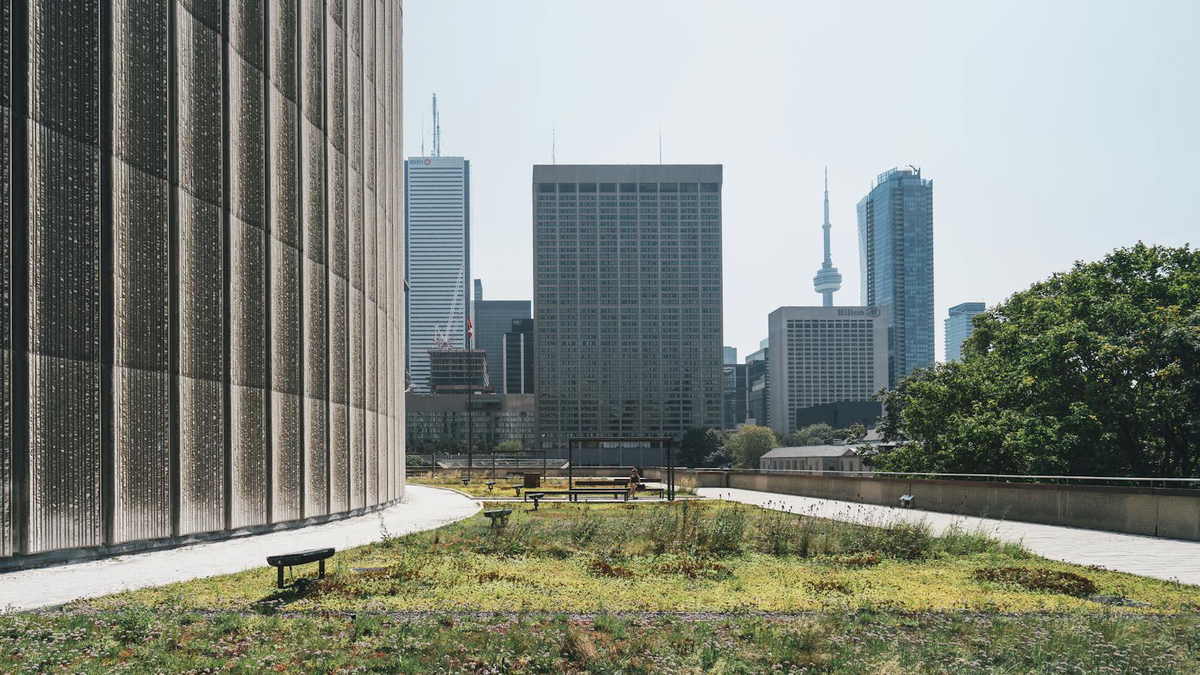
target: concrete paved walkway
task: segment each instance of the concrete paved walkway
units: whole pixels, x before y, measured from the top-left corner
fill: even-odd
[[[381,539],[381,517],[391,535],[400,535],[437,528],[473,515],[480,509],[480,504],[453,491],[409,484],[402,502],[382,511],[335,522],[290,530],[85,562],[0,574],[0,613],[58,605],[81,598],[96,597],[122,591],[235,572],[265,565],[266,556],[283,552],[333,546],[340,550],[370,543]]]
[[[1083,565],[1097,565],[1108,569],[1200,586],[1200,543],[1049,525],[962,516],[951,514],[728,488],[701,488],[696,491],[705,497],[718,498],[811,516],[867,524],[879,524],[898,520],[927,522],[936,533],[955,523],[970,531],[981,529],[997,539],[1020,543],[1033,553],[1047,558]]]

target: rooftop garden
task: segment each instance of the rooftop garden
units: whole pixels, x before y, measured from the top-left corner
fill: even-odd
[[[1200,671],[1200,588],[1041,559],[980,532],[956,530],[938,534],[912,524],[855,525],[717,501],[597,504],[544,503],[536,512],[508,502],[484,508],[516,507],[506,527],[493,528],[482,514],[434,531],[397,538],[382,530],[380,543],[337,553],[323,581],[302,575],[291,588],[276,591],[271,568],[114,595],[43,613],[0,616],[0,671],[220,670],[444,672],[1044,672],[1182,673]]]

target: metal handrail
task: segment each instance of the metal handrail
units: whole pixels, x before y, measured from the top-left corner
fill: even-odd
[[[962,478],[992,482],[1033,481],[1054,481],[1064,485],[1073,482],[1098,481],[1124,483],[1136,483],[1140,482],[1161,483],[1165,486],[1169,483],[1192,484],[1200,484],[1200,477],[1191,478],[1143,477],[1117,477],[1065,475],[952,473],[928,472],[898,472],[862,470],[858,471],[826,471],[818,469],[723,469],[727,471],[740,471],[758,473],[815,475],[827,475],[834,474],[864,477],[917,477]]]

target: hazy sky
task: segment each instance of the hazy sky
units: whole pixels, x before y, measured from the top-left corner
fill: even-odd
[[[845,278],[835,304],[859,304],[859,273],[855,208],[875,176],[894,166],[914,164],[934,183],[937,350],[942,355],[942,321],[949,306],[974,299],[992,304],[1054,272],[1136,242],[1200,245],[1200,37],[1200,1],[826,2],[732,0],[506,0],[405,0],[405,153],[420,154],[422,121],[430,134],[430,94],[438,92],[444,155],[463,155],[472,162],[473,277],[482,278],[488,299],[531,299],[531,166],[551,160],[551,129],[557,128],[557,163],[657,163],[660,125],[664,162],[724,164],[724,335],[744,358],[767,335],[767,314],[780,305],[819,305],[811,280],[821,262],[822,166],[829,166],[834,262]]]

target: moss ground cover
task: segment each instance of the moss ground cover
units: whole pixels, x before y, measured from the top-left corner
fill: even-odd
[[[1200,673],[1200,588],[1043,560],[977,532],[953,531],[936,536],[917,524],[855,525],[715,501],[666,504],[549,504],[534,512],[517,509],[507,528],[493,530],[481,515],[429,533],[400,537],[338,553],[325,581],[303,578],[296,588],[277,593],[271,568],[109,596],[51,612],[0,616],[0,672],[220,671],[255,672],[718,672],[926,673],[989,672]]]
[[[274,591],[275,570],[266,568],[117,595],[95,601],[100,607],[141,606],[244,610],[271,608],[292,611],[543,611],[608,612],[639,611],[697,612],[859,610],[1030,612],[1104,609],[1132,613],[1173,613],[1200,610],[1200,591],[1192,587],[1041,559],[975,532],[958,531],[935,536],[919,525],[897,524],[869,527],[708,500],[651,504],[545,504],[536,512],[517,506],[506,528],[491,528],[483,515],[434,531],[384,541],[337,554],[324,581],[281,592]],[[1076,574],[1091,584],[1084,593],[1020,582],[1069,578]]]

